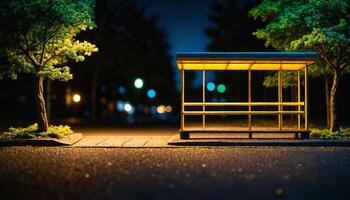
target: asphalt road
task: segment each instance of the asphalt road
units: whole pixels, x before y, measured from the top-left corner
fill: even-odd
[[[11,148],[0,148],[0,199],[144,199],[259,199],[350,199],[350,148],[288,147],[248,147],[200,148],[58,148],[9,147]]]

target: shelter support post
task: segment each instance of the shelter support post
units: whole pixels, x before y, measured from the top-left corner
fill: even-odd
[[[283,97],[282,95],[283,91],[283,87],[281,70],[279,70],[278,73],[278,101],[279,105],[278,106],[278,110],[279,112],[283,111],[282,101]],[[279,130],[282,130],[282,122],[283,116],[284,115],[280,114],[278,116],[278,124]]]
[[[253,130],[252,129],[252,117],[250,113],[252,111],[251,100],[251,71],[249,68],[248,73],[248,108],[249,112],[248,119],[248,127],[249,131]],[[252,133],[253,132],[249,132],[249,139],[252,139]]]
[[[205,130],[205,104],[206,99],[205,96],[205,91],[206,87],[205,89],[206,77],[205,70],[203,70],[202,73],[202,100],[203,104],[202,109],[203,113],[202,118],[202,129]]]
[[[307,66],[305,66],[304,73],[304,80],[305,78],[304,83],[305,81],[304,85],[305,87],[304,91],[305,93],[304,100],[304,111],[305,125],[304,129],[307,131],[309,130],[308,123],[308,70]]]
[[[188,132],[184,132],[185,118],[184,111],[185,105],[184,107],[185,97],[185,72],[183,68],[181,71],[181,122],[180,135],[180,139],[189,139],[190,137],[189,133]]]
[[[298,112],[302,111],[301,110],[301,104],[300,106],[301,100],[301,93],[300,89],[301,91],[300,82],[300,70],[298,70],[297,73],[297,90],[298,106]],[[301,116],[299,113],[297,117],[298,117],[297,121],[298,119],[298,129],[300,132],[301,128]],[[295,136],[295,138],[298,138],[298,133],[296,133]]]
[[[305,64],[304,73],[304,121],[305,123],[304,128],[304,132],[301,132],[301,137],[302,139],[306,139],[309,138],[309,134],[308,117],[308,69],[306,65]]]

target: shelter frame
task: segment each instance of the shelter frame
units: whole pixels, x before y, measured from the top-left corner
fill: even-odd
[[[201,53],[177,53],[177,65],[181,72],[181,110],[180,139],[190,139],[190,133],[248,133],[250,140],[253,133],[294,133],[296,138],[308,138],[310,133],[308,123],[308,66],[314,62],[317,54],[314,52],[230,52],[222,53],[218,52],[212,53],[205,52]],[[247,87],[248,98],[248,102],[206,102],[206,70],[242,70],[247,71],[248,89]],[[252,102],[252,71],[277,71],[278,75],[278,98],[276,102]],[[206,115],[245,115],[248,119],[248,126],[246,129],[232,130],[207,128],[206,123]],[[202,71],[202,102],[185,102],[185,72],[188,70]],[[283,102],[283,82],[282,71],[297,71],[297,102]],[[252,115],[274,115],[278,116],[278,125],[277,129],[272,130],[260,130],[252,128]],[[202,127],[195,129],[187,128],[185,122],[185,117],[191,115],[202,116]],[[297,129],[283,129],[283,115],[297,115]],[[233,106],[248,107],[247,111],[212,111],[205,109],[212,106],[222,106],[220,107]],[[265,110],[255,111],[251,108],[261,106],[270,106],[277,107],[277,111]],[[185,109],[188,107],[202,107],[201,111],[190,111]],[[304,77],[304,93],[302,96],[301,75],[303,71]],[[284,106],[290,106],[295,107],[295,110],[284,110]]]

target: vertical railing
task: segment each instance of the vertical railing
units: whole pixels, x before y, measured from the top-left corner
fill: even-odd
[[[252,100],[251,97],[251,71],[249,68],[248,73],[248,105],[249,103],[248,108],[249,112],[253,111],[252,110],[251,101]],[[251,130],[252,128],[252,117],[250,113],[248,116],[248,129]]]
[[[279,103],[278,107],[278,111],[281,112],[283,109],[282,103],[283,95],[282,97],[283,90],[281,69],[280,71],[279,69],[278,74],[278,103]],[[278,114],[278,122],[279,130],[282,130],[282,114]]]
[[[205,89],[206,77],[205,70],[203,70],[202,73],[202,100],[203,104],[202,109],[203,113],[202,118],[202,127],[204,131],[205,129],[205,117],[206,117],[204,113],[205,111],[205,105],[204,105],[206,100],[205,95],[205,91],[206,87]]]
[[[304,93],[304,111],[305,125],[304,129],[307,131],[309,130],[308,123],[308,69],[306,65],[305,64],[304,75],[304,83],[305,81],[304,86],[305,86]]]
[[[297,73],[297,88],[298,86],[297,91],[298,89],[297,93],[298,91],[297,97],[298,95],[297,99],[298,97],[298,110],[300,113],[301,109],[301,104],[300,106],[301,100],[301,93],[300,89],[301,91],[300,82],[300,70],[298,70]],[[298,114],[298,130],[301,130],[301,116],[302,115]]]
[[[185,121],[184,116],[185,118],[184,114],[184,110],[185,94],[185,73],[183,68],[181,71],[181,131],[185,130],[184,129],[184,119]]]

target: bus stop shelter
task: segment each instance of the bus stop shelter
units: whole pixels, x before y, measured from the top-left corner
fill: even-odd
[[[317,56],[317,52],[188,52],[184,53],[177,53],[176,58],[177,65],[181,73],[181,118],[180,139],[190,139],[190,133],[247,133],[251,139],[253,133],[294,133],[296,138],[308,138],[310,133],[308,123],[308,66],[314,62]],[[247,91],[248,97],[246,102],[206,102],[206,71],[221,70],[225,71],[236,70],[247,71],[247,76],[248,86]],[[273,102],[260,102],[252,101],[252,71],[274,71],[278,72],[278,98]],[[224,115],[232,115],[247,116],[248,122],[248,127],[239,129],[235,129],[207,128],[206,123],[206,115],[213,115],[217,116]],[[189,70],[202,72],[202,101],[190,102],[185,102],[185,73]],[[297,102],[283,102],[283,82],[282,71],[296,71],[297,81]],[[278,127],[267,129],[254,129],[252,125],[252,115],[275,115],[278,119]],[[285,129],[282,124],[283,115],[297,115],[297,129]],[[202,116],[202,122],[200,127],[196,128],[190,128],[185,125],[185,117],[191,115]],[[247,107],[247,109],[239,111],[234,111],[226,110],[214,111],[207,108],[211,107]],[[254,110],[253,107],[275,107],[275,110]],[[187,109],[190,107],[196,107],[201,109],[195,111]],[[283,106],[293,107],[293,110],[284,110]]]

